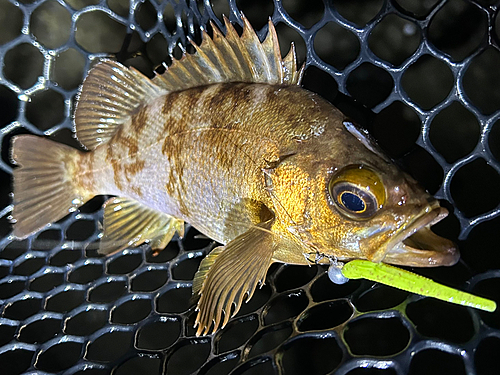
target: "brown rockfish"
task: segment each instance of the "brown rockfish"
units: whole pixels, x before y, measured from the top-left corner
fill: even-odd
[[[19,167],[14,170],[13,236],[22,239],[60,219],[94,196],[104,194],[116,196],[105,203],[100,253],[107,254],[147,242],[156,250],[164,248],[176,231],[182,236],[184,222],[188,222],[201,232],[220,243],[202,262],[193,282],[193,293],[198,296],[197,335],[213,332],[226,323],[252,295],[273,261],[302,265],[362,259],[393,264],[424,267],[455,264],[459,255],[453,243],[434,234],[429,227],[447,216],[447,210],[390,161],[370,139],[368,135],[350,122],[332,105],[317,95],[300,87],[303,68],[298,68],[294,48],[282,59],[274,26],[270,21],[267,38],[261,43],[245,17],[241,37],[226,19],[226,36],[213,25],[213,39],[203,32],[203,41],[194,54],[186,54],[163,73],[150,80],[137,71],[110,60],[101,61],[90,71],[81,88],[75,112],[76,137],[89,152],[84,152],[38,137],[26,135],[15,137],[12,146],[12,159]]]

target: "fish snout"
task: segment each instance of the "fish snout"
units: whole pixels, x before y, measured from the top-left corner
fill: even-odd
[[[371,229],[371,236],[361,239],[359,249],[368,260],[406,266],[426,267],[454,265],[458,261],[460,256],[458,248],[453,242],[434,233],[430,227],[448,216],[448,211],[437,204],[430,205],[413,205],[405,210],[395,210],[384,215],[385,222],[378,224],[378,231]],[[365,229],[365,233],[370,232]]]
[[[454,242],[446,238],[440,236],[431,231],[431,226],[443,220],[448,214],[448,210],[438,204],[434,204],[425,208],[416,218],[406,225],[391,239],[387,245],[387,251],[383,260],[386,263],[401,265],[421,267],[448,266],[456,264],[460,258],[460,254],[458,248]]]
[[[450,240],[437,235],[431,231],[429,227],[424,227],[411,236],[400,242],[386,253],[383,262],[398,265],[421,267],[451,266],[457,263],[460,257],[460,253],[458,248],[455,243]]]

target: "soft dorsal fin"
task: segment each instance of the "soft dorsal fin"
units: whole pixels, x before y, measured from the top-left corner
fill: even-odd
[[[114,134],[119,126],[126,122],[137,108],[151,100],[166,93],[166,91],[152,83],[148,78],[133,68],[128,68],[115,61],[109,60],[103,60],[91,69],[80,89],[75,114],[75,127],[77,138],[87,149],[92,150],[101,144],[106,143]]]
[[[297,69],[295,49],[292,42],[290,51],[286,57],[282,59],[277,36],[273,23],[269,20],[269,30],[266,39],[261,43],[247,18],[242,13],[242,19],[244,24],[242,36],[240,37],[228,19],[224,17],[225,26],[227,31],[225,37],[215,25],[211,23],[213,30],[213,40],[206,32],[202,31],[203,39],[200,47],[191,41],[196,50],[195,54],[184,54],[180,60],[174,60],[166,72],[153,78],[152,82],[168,91],[177,91],[208,84],[230,82],[260,83],[298,85],[302,78],[304,68]]]

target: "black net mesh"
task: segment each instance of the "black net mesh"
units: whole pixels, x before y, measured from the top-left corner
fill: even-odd
[[[215,245],[190,228],[183,240],[174,240],[156,257],[147,246],[126,250],[105,259],[95,253],[102,199],[95,199],[73,214],[23,242],[9,239],[11,163],[9,159],[9,141],[16,134],[32,133],[75,145],[71,135],[73,98],[92,60],[109,55],[150,75],[157,66],[179,56],[188,36],[199,42],[200,28],[212,20],[221,27],[222,13],[238,24],[241,9],[262,37],[267,33],[266,19],[273,18],[284,52],[293,40],[307,68],[303,86],[322,95],[369,130],[385,150],[449,208],[452,215],[434,228],[442,235],[458,240],[462,255],[460,263],[450,268],[414,270],[438,281],[500,301],[500,251],[497,241],[500,224],[500,68],[498,3],[492,0],[384,0],[307,0],[233,0],[227,1],[145,0],[0,0],[0,303],[0,374],[229,374],[454,374],[498,374],[500,350],[500,312],[485,313],[420,297],[366,281],[353,281],[341,286],[330,283],[322,267],[272,266],[265,285],[225,328],[212,336],[196,338],[193,331],[194,307],[190,302],[192,278],[202,258]]]

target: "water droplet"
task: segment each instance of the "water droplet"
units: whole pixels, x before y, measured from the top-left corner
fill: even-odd
[[[412,23],[408,23],[404,25],[403,30],[403,34],[407,36],[411,36],[415,34],[417,30],[416,26]]]

